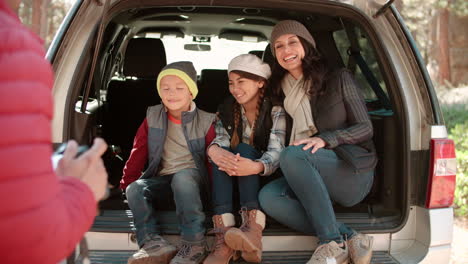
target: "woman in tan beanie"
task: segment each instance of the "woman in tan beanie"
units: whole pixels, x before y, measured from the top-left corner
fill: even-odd
[[[307,264],[348,263],[350,258],[356,264],[369,263],[372,255],[372,237],[357,232],[337,221],[332,205],[332,201],[347,207],[352,206],[363,200],[371,188],[377,159],[372,141],[373,130],[363,99],[351,73],[344,69],[333,70],[328,68],[326,63],[317,50],[315,40],[304,25],[294,20],[286,20],[278,23],[273,29],[270,40],[272,52],[276,59],[271,80],[273,94],[278,101],[283,102],[286,112],[292,119],[292,128],[288,139],[290,145],[281,153],[280,164],[284,177],[270,183],[261,190],[259,199],[262,207],[266,212],[281,223],[303,232],[316,235],[320,244]]]
[[[260,185],[260,176],[272,175],[279,166],[279,155],[284,148],[286,124],[284,109],[280,106],[274,106],[268,97],[264,96],[267,88],[267,81],[271,74],[270,67],[253,54],[244,54],[234,58],[229,64],[228,68],[229,80],[229,90],[232,95],[219,108],[219,120],[216,124],[216,137],[209,147],[207,152],[213,163],[213,194],[215,214],[213,220],[216,236],[215,247],[204,263],[209,264],[227,264],[234,255],[235,250],[242,252],[242,256],[247,262],[261,263],[262,249],[262,232],[265,226],[265,215],[260,209],[258,198],[258,193]],[[232,193],[235,182],[239,188],[242,223],[241,228],[234,228],[234,223]]]

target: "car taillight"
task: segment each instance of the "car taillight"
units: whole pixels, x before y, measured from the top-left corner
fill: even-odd
[[[447,139],[431,139],[431,152],[429,177],[427,189],[426,208],[437,208],[448,207],[452,205],[454,198],[454,194],[456,182],[456,165],[455,146],[453,140]]]

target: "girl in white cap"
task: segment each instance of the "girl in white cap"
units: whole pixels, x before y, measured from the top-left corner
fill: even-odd
[[[286,126],[285,113],[281,106],[274,106],[265,93],[267,81],[271,74],[270,67],[256,56],[251,54],[244,54],[234,58],[229,64],[228,68],[230,97],[219,107],[219,120],[216,125],[216,138],[209,147],[207,152],[213,163],[213,194],[215,215],[213,216],[216,238],[214,250],[203,263],[208,264],[229,263],[230,259],[234,257],[235,251],[241,251],[244,259],[249,262],[261,262],[262,245],[261,240],[263,230],[265,226],[265,215],[260,209],[258,199],[258,193],[260,185],[260,176],[271,175],[279,166],[279,156],[284,147]],[[240,198],[241,213],[243,222],[241,228],[234,228],[234,223],[232,192],[234,183],[238,183]]]

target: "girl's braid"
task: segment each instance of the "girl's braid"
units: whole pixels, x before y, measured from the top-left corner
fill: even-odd
[[[238,128],[240,120],[240,104],[236,102],[234,102],[234,130],[232,134],[231,143],[231,148],[235,148],[239,144],[240,140],[238,133]]]
[[[262,87],[259,91],[259,95],[256,108],[255,117],[252,127],[249,142],[250,145],[254,146],[254,138],[255,130],[257,125],[257,121],[258,115],[259,117],[260,110],[264,96],[265,91],[265,87]]]

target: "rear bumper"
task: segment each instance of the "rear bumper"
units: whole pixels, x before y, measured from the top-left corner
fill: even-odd
[[[402,229],[396,233],[369,234],[374,237],[374,252],[373,263],[449,263],[453,231],[453,208],[429,209],[414,206],[410,208],[409,216],[406,223]],[[92,260],[101,263],[110,263],[119,259],[116,263],[123,261],[133,252],[137,250],[137,246],[130,238],[131,223],[127,221],[118,221],[112,226],[121,232],[104,232],[95,230],[86,234]],[[303,263],[309,258],[316,244],[316,238],[299,234],[287,233],[281,233],[279,229],[274,232],[265,232],[263,239],[265,259],[272,263]],[[173,228],[168,224],[165,236],[170,242],[177,244],[180,235],[176,232],[170,232]],[[109,214],[108,219],[121,218]],[[94,229],[104,228],[105,226],[96,225]],[[175,219],[168,222],[169,223],[176,223]],[[121,222],[126,225],[116,225]],[[207,237],[211,243],[212,237]]]
[[[451,247],[453,232],[453,208],[427,209],[422,207],[414,206],[410,208],[410,212],[407,223],[402,230],[392,235],[390,246],[390,254],[401,263],[449,263],[450,257]]]

